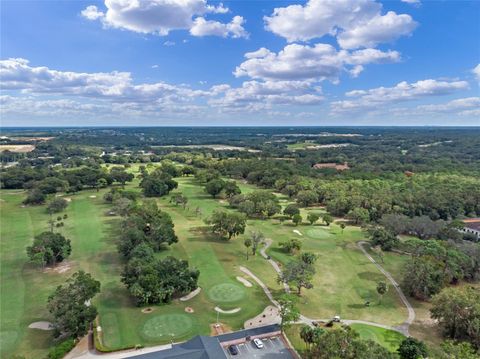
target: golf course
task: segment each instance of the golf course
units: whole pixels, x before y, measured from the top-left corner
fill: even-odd
[[[245,266],[263,281],[276,297],[284,291],[277,281],[277,273],[259,254],[246,258],[243,238],[253,230],[262,232],[272,243],[267,252],[281,267],[293,257],[280,249],[279,242],[295,237],[302,241],[302,249],[318,255],[313,289],[304,291],[298,305],[302,314],[312,318],[330,318],[338,314],[343,318],[364,320],[393,326],[401,324],[408,315],[395,291],[389,290],[379,302],[376,286],[383,276],[356,247],[356,243],[365,237],[359,227],[349,226],[342,230],[335,222],[329,225],[303,223],[297,226],[275,219],[249,220],[245,234],[228,241],[217,237],[208,230],[204,221],[216,208],[232,211],[225,200],[212,198],[193,177],[179,177],[177,189],[173,193],[180,192],[189,199],[186,208],[170,203],[168,196],[156,199],[160,208],[171,216],[179,242],[156,254],[160,257],[172,255],[188,260],[190,265],[200,271],[200,293],[186,301],[174,300],[171,304],[152,306],[148,308],[137,307],[120,280],[122,261],[116,249],[116,239],[120,218],[109,214],[109,207],[102,198],[107,189],[81,191],[72,195],[60,194],[70,202],[64,213],[68,216],[59,231],[72,242],[72,256],[58,267],[43,269],[28,262],[25,251],[35,235],[48,229],[49,216],[43,206],[22,206],[25,193],[21,191],[2,190],[0,205],[3,225],[1,235],[1,288],[2,294],[1,327],[9,329],[1,332],[2,355],[13,353],[35,358],[45,355],[53,339],[50,331],[27,328],[33,322],[48,321],[49,315],[45,305],[49,295],[76,270],[82,269],[90,273],[101,282],[101,292],[94,300],[99,312],[96,331],[99,348],[105,351],[182,341],[198,334],[211,334],[211,325],[220,321],[226,330],[242,328],[244,322],[262,312],[269,302],[262,289],[252,280],[249,288],[235,278],[244,275],[238,267]],[[363,329],[364,335],[389,347],[389,339],[382,334]],[[253,191],[257,187],[238,182],[243,194]],[[139,192],[137,178],[126,188]],[[282,207],[290,203],[289,198],[278,194]],[[138,175],[138,166],[134,165],[128,171]],[[323,208],[309,208],[308,211],[323,212]],[[307,210],[302,209],[302,215],[306,218]],[[218,306],[223,312],[215,311]]]

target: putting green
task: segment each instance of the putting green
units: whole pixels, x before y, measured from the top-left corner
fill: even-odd
[[[214,286],[208,291],[208,295],[211,300],[215,302],[221,302],[226,303],[239,301],[245,297],[245,290],[238,285],[230,283],[222,283]]]
[[[356,324],[351,324],[351,328],[358,332],[362,339],[369,339],[374,341],[378,343],[386,348],[392,352],[396,351],[402,341],[405,337],[401,334],[397,332],[390,330],[364,324]]]
[[[311,238],[318,239],[326,239],[331,237],[332,235],[329,231],[322,228],[311,228],[306,230],[306,234]]]
[[[191,316],[187,314],[167,314],[163,315],[159,315],[150,319],[144,323],[141,333],[147,339],[161,339],[172,338],[172,339],[185,336],[190,332],[194,324]]]

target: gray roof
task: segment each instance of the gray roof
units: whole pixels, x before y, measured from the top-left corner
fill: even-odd
[[[273,332],[280,330],[279,325],[275,324],[261,327],[248,329],[220,335],[215,337],[203,336],[197,336],[186,342],[173,345],[171,349],[161,350],[154,352],[132,356],[131,359],[227,359],[220,343],[233,340],[245,338],[249,336],[256,336]]]

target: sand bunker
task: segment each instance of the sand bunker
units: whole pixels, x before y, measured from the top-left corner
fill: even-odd
[[[150,307],[148,307],[141,310],[141,312],[145,314],[148,314],[154,311],[154,309]]]
[[[33,329],[37,329],[42,330],[49,331],[54,329],[51,322],[45,321],[37,321],[39,322],[34,322],[29,325],[28,328]]]
[[[214,310],[220,313],[227,314],[233,314],[238,312],[242,309],[239,307],[229,310],[224,310],[217,306],[217,307],[214,308]]]
[[[90,195],[89,198],[95,198],[98,196],[94,195]]]
[[[71,202],[73,200],[69,197],[64,197],[63,199],[68,202]]]
[[[199,286],[198,288],[193,291],[187,295],[185,296],[180,298],[180,301],[187,301],[191,299],[200,293],[201,289]]]
[[[248,329],[249,328],[253,328],[262,326],[267,325],[280,323],[281,319],[278,313],[278,309],[271,305],[265,308],[263,312],[253,318],[247,320],[244,324],[244,328]]]
[[[249,281],[242,277],[238,276],[235,278],[247,287],[252,287],[252,283],[249,282]]]
[[[186,312],[191,314],[194,313],[194,309],[191,307],[186,307],[185,309],[185,313]]]
[[[300,231],[296,230],[294,230],[292,231],[298,235],[303,236],[303,235]]]

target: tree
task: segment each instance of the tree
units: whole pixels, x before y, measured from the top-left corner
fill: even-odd
[[[383,298],[384,294],[386,294],[388,290],[388,287],[386,283],[382,281],[379,281],[376,288],[378,295],[379,293],[380,298],[379,299],[379,303],[381,303],[381,299]]]
[[[370,221],[370,215],[367,209],[359,207],[358,207],[349,211],[347,215],[347,218],[351,220],[357,225],[364,224]]]
[[[176,193],[172,195],[170,201],[171,202],[175,203],[175,205],[182,205],[183,209],[185,209],[188,202],[188,198],[180,193]]]
[[[364,340],[360,338],[358,333],[347,326],[340,328],[326,331],[321,335],[319,339],[315,340],[314,345],[305,353],[304,357],[310,359],[329,359],[333,358],[344,359],[350,358],[361,359],[394,359],[396,356],[380,345],[370,340]]]
[[[174,189],[178,187],[178,183],[172,179],[172,177],[167,173],[162,172],[160,169],[157,169],[152,173],[144,176],[140,183],[140,186],[143,190],[144,195],[147,197],[159,197],[163,196],[167,194]]]
[[[331,222],[332,223],[334,219],[332,218],[334,217],[329,214],[330,213],[326,213],[322,215],[322,221],[326,224],[324,225],[329,226]]]
[[[300,329],[300,338],[305,342],[306,346],[306,347],[310,347],[310,345],[314,343],[314,329],[308,325],[302,325],[302,326]]]
[[[343,234],[345,227],[346,229],[346,225],[343,221],[342,223],[341,221],[340,226],[342,233]]]
[[[286,241],[280,242],[279,245],[284,251],[290,254],[300,251],[301,247],[302,247],[302,243],[299,239],[293,238]]]
[[[383,251],[389,251],[393,249],[397,245],[399,241],[397,237],[391,232],[381,227],[373,227],[368,230],[370,236],[370,240],[373,246],[380,246]]]
[[[213,179],[206,183],[205,187],[205,191],[209,194],[214,198],[225,188],[226,182],[219,178],[216,179]]]
[[[170,245],[179,241],[174,230],[174,225],[171,218],[168,213],[161,211],[158,207],[157,203],[153,200],[145,200],[142,205],[136,205],[128,211],[128,216],[122,221],[121,226],[122,231],[118,245],[119,250],[122,255],[126,257],[130,257],[130,252],[138,245],[142,243],[146,243],[155,251],[159,251],[166,245]]]
[[[48,299],[47,308],[53,318],[52,322],[54,329],[54,333],[56,337],[62,336],[67,337],[76,338],[85,334],[88,330],[90,323],[94,320],[97,315],[97,310],[91,303],[91,299],[100,292],[100,283],[89,274],[82,271],[79,271],[69,278],[64,285],[58,286],[54,293]]]
[[[419,359],[428,357],[428,353],[426,345],[423,342],[412,337],[408,337],[401,342],[399,347],[397,351],[401,359]]]
[[[219,210],[215,210],[212,214],[210,218],[206,221],[211,227],[212,232],[216,233],[222,236],[227,236],[229,240],[233,237],[244,233],[246,226],[246,217],[243,213],[230,212]]]
[[[71,242],[59,233],[55,233],[47,231],[35,236],[32,246],[27,247],[27,254],[31,261],[44,265],[56,265],[56,263],[61,262],[71,254]]]
[[[298,204],[304,207],[307,207],[312,205],[318,202],[318,197],[315,191],[309,190],[304,190],[297,193],[296,199]]]
[[[380,223],[386,230],[394,234],[394,235],[398,235],[407,232],[408,224],[410,220],[408,216],[401,214],[390,213],[382,216]]]
[[[314,265],[317,258],[314,254],[310,253],[303,253],[294,260],[287,263],[284,268],[281,274],[279,276],[277,281],[290,284],[297,288],[297,295],[300,297],[302,288],[309,289],[313,288],[312,280],[314,275],[316,271]]]
[[[226,182],[224,187],[223,189],[227,198],[230,198],[236,195],[237,195],[241,194],[241,190],[240,188],[235,181],[230,181]]]
[[[265,238],[262,232],[254,231],[251,232],[252,248],[252,255],[254,255],[255,256],[257,251],[258,245],[263,244],[265,240]]]
[[[318,221],[320,217],[319,214],[312,212],[308,214],[307,217],[308,222],[312,225]]]
[[[281,319],[280,326],[282,332],[289,326],[293,323],[298,320],[300,316],[300,312],[297,306],[297,298],[294,296],[289,294],[285,294],[280,297],[278,301],[279,305],[279,314]]]
[[[169,303],[173,297],[188,293],[197,288],[197,284],[199,275],[199,271],[188,267],[188,261],[184,260],[179,260],[171,256],[162,259],[158,259],[150,256],[146,258],[139,256],[144,250],[140,252],[135,251],[135,255],[129,260],[122,274],[122,281],[136,300],[138,305]]]
[[[451,340],[447,340],[440,344],[443,351],[441,359],[479,359],[479,355],[475,349],[470,343],[466,342],[456,342]]]
[[[50,214],[61,212],[67,208],[68,204],[66,200],[62,198],[57,197],[53,199],[47,204],[47,212]]]
[[[120,167],[112,167],[110,171],[110,175],[113,181],[121,183],[122,187],[124,187],[126,183],[126,182],[130,182],[134,179],[134,175],[131,173],[126,172],[124,168]]]
[[[403,272],[404,273],[403,280],[403,286],[402,286],[409,295],[421,300],[425,300],[429,298],[440,291],[444,284],[444,280],[443,271],[440,262],[433,257],[429,256],[413,257],[406,263]]]
[[[299,215],[300,214],[300,210],[299,209],[296,205],[292,204],[288,204],[283,211],[283,214],[291,218],[295,215]]]
[[[30,204],[35,205],[42,204],[46,201],[46,196],[41,190],[37,188],[33,188],[33,189],[29,191],[27,196],[26,198],[23,202],[23,204],[29,205]]]
[[[246,248],[246,256],[248,262],[249,254],[249,249],[252,245],[252,239],[248,237],[246,237],[244,241],[244,245]]]
[[[471,343],[478,349],[480,348],[480,290],[474,287],[466,286],[462,288],[445,288],[438,294],[432,298],[431,318],[438,320],[440,324],[444,329],[445,334],[447,337],[455,340],[460,339],[467,340]]]
[[[298,224],[301,224],[303,219],[301,215],[299,214],[295,214],[292,218],[292,222],[296,225],[294,226],[298,226]]]

